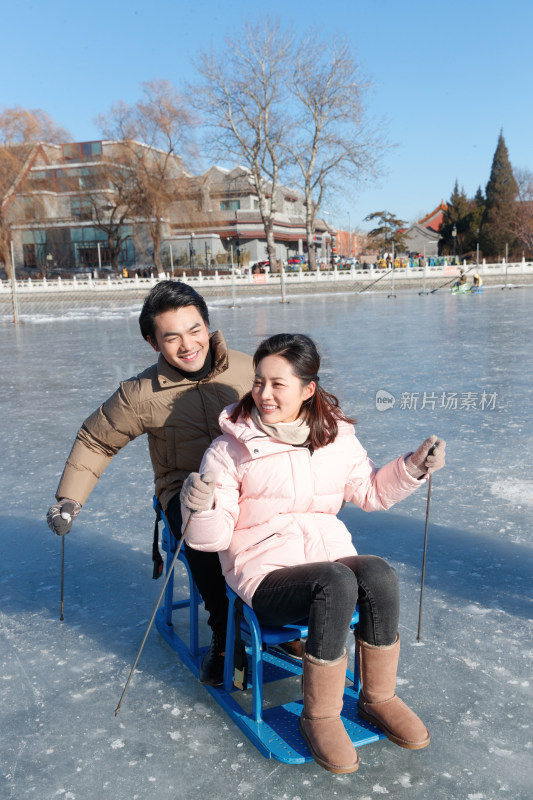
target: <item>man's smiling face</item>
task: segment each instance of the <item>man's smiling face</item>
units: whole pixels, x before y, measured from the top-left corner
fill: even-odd
[[[195,306],[186,306],[178,309],[166,311],[154,317],[155,341],[149,335],[148,340],[156,352],[160,352],[169,364],[185,372],[195,372],[202,369],[209,351],[209,334],[208,327],[198,310]]]

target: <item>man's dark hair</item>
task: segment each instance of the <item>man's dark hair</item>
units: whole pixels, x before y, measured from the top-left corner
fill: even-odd
[[[155,326],[154,322],[156,316],[170,310],[174,310],[188,306],[195,306],[206,324],[209,325],[209,316],[207,306],[203,297],[190,286],[180,281],[165,280],[158,282],[145,299],[139,318],[139,323],[142,336],[147,341],[149,336],[153,341],[155,337]]]

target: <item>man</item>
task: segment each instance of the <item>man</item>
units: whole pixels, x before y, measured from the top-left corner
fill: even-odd
[[[155,490],[174,535],[179,538],[181,531],[180,491],[184,480],[192,472],[198,471],[204,451],[219,434],[218,417],[224,407],[239,400],[253,385],[253,369],[251,356],[227,349],[223,335],[218,330],[210,335],[208,310],[204,299],[191,287],[181,282],[160,281],[145,299],[139,320],[142,335],[159,355],[157,363],[135,377],[122,382],[116,392],[86,419],[79,431],[63,472],[56,494],[57,503],[50,507],[47,516],[48,525],[57,535],[65,535],[106,467],[119,450],[138,435],[147,434],[155,481]],[[217,553],[201,553],[185,546],[191,570],[205,604],[213,634],[210,648],[203,660],[200,671],[200,682],[216,685],[222,682],[227,606],[224,581]]]
[[[460,271],[459,276],[457,280],[453,285],[453,287],[460,287],[466,284],[467,280],[467,278],[464,269],[461,268]]]

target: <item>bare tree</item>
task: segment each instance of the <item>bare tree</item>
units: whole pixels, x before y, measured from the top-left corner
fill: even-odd
[[[139,205],[139,199],[135,177],[132,170],[122,163],[119,154],[121,147],[115,144],[109,147],[110,152],[106,153],[107,147],[104,148],[104,157],[98,170],[93,170],[85,195],[90,205],[90,214],[95,226],[106,234],[107,248],[113,272],[118,272],[120,254],[126,242],[131,236],[128,223],[136,222],[136,215]]]
[[[515,169],[514,173],[518,187],[517,201],[508,209],[506,223],[509,231],[514,239],[518,240],[527,251],[529,255],[533,255],[533,171],[526,169]]]
[[[263,22],[257,25],[246,24],[236,35],[227,38],[220,53],[212,51],[203,54],[197,67],[202,79],[192,92],[193,102],[202,114],[206,129],[205,146],[209,153],[226,162],[243,164],[249,169],[254,188],[257,194],[260,214],[265,231],[269,260],[272,269],[276,263],[274,224],[277,207],[279,182],[287,152],[283,144],[288,128],[288,120],[286,104],[289,67],[293,49],[293,38],[280,29],[279,23]]]
[[[0,113],[0,260],[4,263],[7,275],[11,278],[13,274],[13,268],[11,256],[11,224],[9,209],[23,185],[24,181],[36,155],[40,143],[51,143],[64,141],[70,138],[68,133],[55,124],[43,110],[28,110],[20,107],[4,108]]]
[[[314,36],[308,36],[296,47],[294,68],[290,88],[294,102],[293,115],[295,119],[289,148],[292,162],[296,168],[295,181],[305,196],[306,212],[306,235],[311,268],[315,269],[315,254],[313,242],[315,220],[325,198],[346,189],[349,180],[351,192],[354,183],[377,172],[378,157],[386,145],[365,120],[364,99],[369,90],[369,82],[360,74],[360,70],[352,56],[349,42],[334,40],[329,46]]]
[[[143,84],[143,97],[134,106],[121,102],[112,107],[108,115],[99,118],[98,122],[105,136],[119,141],[122,146],[123,171],[117,173],[117,183],[123,175],[124,190],[133,202],[131,208],[147,223],[153,246],[153,261],[158,273],[162,274],[161,249],[164,222],[170,205],[175,201],[183,172],[181,154],[188,151],[191,139],[192,117],[184,99],[167,81],[158,80]]]

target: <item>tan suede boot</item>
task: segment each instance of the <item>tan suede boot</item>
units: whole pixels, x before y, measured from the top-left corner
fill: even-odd
[[[303,711],[299,722],[300,730],[316,762],[325,769],[334,773],[346,773],[355,772],[359,765],[359,758],[340,718],[343,702],[347,661],[347,650],[342,657],[333,661],[325,661],[312,657],[306,652],[303,656]]]
[[[396,678],[400,646],[399,634],[396,642],[389,646],[373,646],[356,638],[356,644],[359,673],[362,686],[358,702],[358,711],[360,716],[382,730],[390,740],[402,747],[409,749],[423,749],[430,743],[430,735],[424,724],[410,708],[395,694]]]

